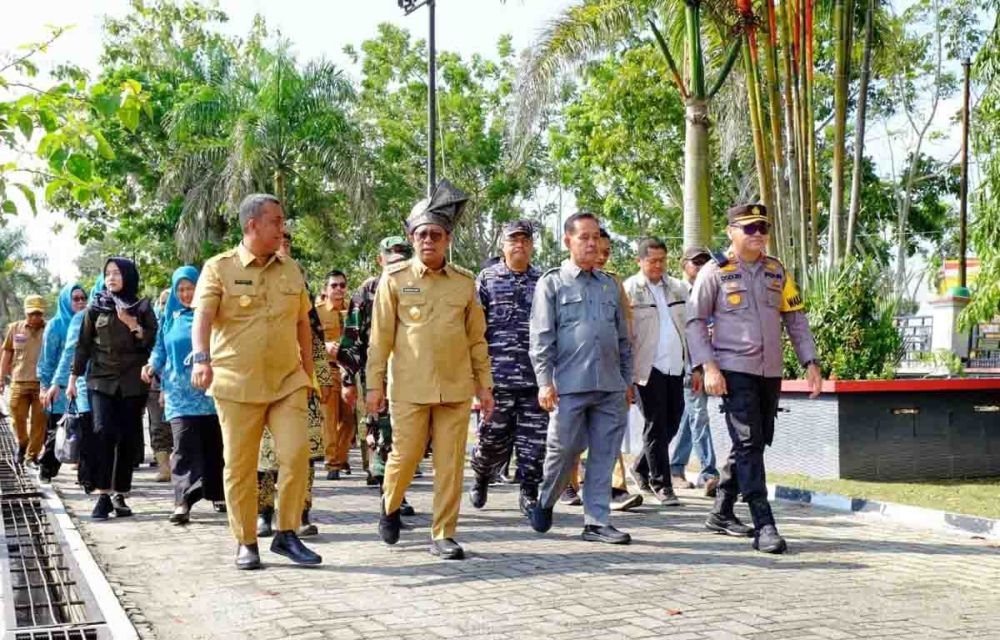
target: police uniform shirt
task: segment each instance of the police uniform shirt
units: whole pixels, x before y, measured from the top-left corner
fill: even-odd
[[[388,396],[392,401],[425,404],[468,402],[478,387],[493,388],[485,331],[484,315],[476,294],[474,274],[447,263],[441,270],[432,270],[414,258],[387,267],[379,283],[374,302],[366,376],[369,390],[382,388],[388,377]]]
[[[692,367],[697,367],[713,361],[720,369],[779,379],[783,375],[782,328],[784,324],[801,363],[816,359],[816,348],[805,317],[801,297],[791,276],[777,259],[765,255],[753,263],[744,263],[731,251],[724,266],[713,260],[705,265],[698,274],[688,302],[686,331]],[[715,323],[710,337],[708,329],[710,320]]]
[[[312,384],[301,363],[297,325],[300,320],[307,321],[311,303],[300,268],[292,258],[273,254],[262,267],[255,262],[255,256],[241,244],[235,248],[215,256],[205,263],[196,287],[195,307],[215,313],[211,336],[213,380],[208,394],[218,399],[248,403],[271,403]]]
[[[486,333],[494,383],[498,388],[511,389],[523,389],[536,387],[535,374],[528,353],[531,309],[535,288],[541,273],[535,266],[529,266],[525,272],[513,272],[502,260],[480,272],[476,282],[477,290],[486,318]]]
[[[546,272],[536,286],[530,325],[530,354],[539,386],[555,384],[558,394],[599,391],[612,392],[624,391],[632,376],[632,362],[628,328],[618,283],[612,276],[599,270],[586,271],[568,259],[561,267]]]
[[[45,322],[36,328],[29,327],[27,321],[21,320],[8,325],[2,349],[11,353],[11,381],[24,383],[40,381],[37,374],[37,364],[42,348]]]

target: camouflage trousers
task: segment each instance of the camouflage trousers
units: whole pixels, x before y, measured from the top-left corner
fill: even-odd
[[[523,486],[538,486],[542,480],[546,438],[549,416],[538,404],[538,389],[533,387],[524,389],[494,389],[495,408],[490,421],[481,420],[478,426],[478,442],[472,453],[471,466],[478,477],[487,478],[499,472],[508,462],[512,446],[517,455],[517,470],[515,478]]]
[[[362,450],[368,452],[369,470],[374,477],[384,477],[387,458],[392,446],[392,430],[391,421],[388,411],[384,411],[373,420],[365,419],[363,432],[359,429],[359,436],[363,438]],[[368,435],[373,435],[375,442],[374,448],[370,448],[368,441]]]
[[[275,508],[277,490],[278,474],[278,469],[258,472],[258,514],[266,509],[271,509]],[[312,502],[312,495],[315,477],[315,470],[310,460],[305,497],[305,509],[310,509]]]

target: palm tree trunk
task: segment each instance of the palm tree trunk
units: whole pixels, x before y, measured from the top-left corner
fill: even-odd
[[[845,256],[848,257],[853,253],[856,228],[860,205],[861,177],[863,166],[868,87],[871,71],[873,28],[873,20],[875,8],[875,0],[867,0],[865,23],[865,35],[858,101],[857,108],[855,142],[850,201],[848,214]]]
[[[281,203],[287,214],[288,204],[286,201],[286,179],[284,173],[278,169],[274,174],[274,183],[275,195]]]
[[[779,256],[783,261],[794,257],[795,235],[791,217],[791,210],[786,187],[786,176],[783,151],[784,145],[781,122],[781,97],[779,93],[779,85],[777,65],[777,23],[774,0],[766,0],[766,7],[768,22],[768,32],[764,40],[765,69],[767,77],[768,101],[768,109],[771,133],[771,150],[773,159],[776,214],[775,219],[779,220],[781,230]],[[794,265],[794,259],[789,264]]]
[[[805,185],[804,198],[808,198],[810,226],[811,249],[810,253],[812,264],[817,264],[819,260],[818,202],[817,204],[818,185],[814,100],[814,67],[813,0],[804,0],[804,13],[801,27],[803,50],[801,58],[801,76],[805,82],[804,89],[803,114],[804,122],[803,133],[805,137],[804,144],[807,155],[807,171]]]
[[[684,205],[683,242],[685,248],[697,246],[708,246],[712,236],[712,225],[709,203],[709,132],[708,109],[705,101],[692,98],[687,101],[686,110]]]
[[[847,102],[850,56],[850,11],[851,0],[835,0],[833,12],[833,31],[835,39],[834,125],[829,232],[829,260],[831,265],[839,264],[843,256],[844,181],[846,146],[846,126]]]

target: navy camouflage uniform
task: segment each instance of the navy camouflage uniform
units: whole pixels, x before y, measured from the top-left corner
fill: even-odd
[[[548,415],[538,404],[538,388],[533,368],[528,354],[531,308],[535,287],[541,275],[540,271],[532,265],[523,273],[513,272],[502,260],[481,272],[477,279],[477,291],[486,316],[486,335],[494,384],[495,409],[489,421],[481,420],[478,426],[478,443],[472,453],[471,466],[478,479],[488,479],[500,471],[508,461],[512,445],[517,454],[516,480],[521,484],[522,492],[535,493],[542,479]]]

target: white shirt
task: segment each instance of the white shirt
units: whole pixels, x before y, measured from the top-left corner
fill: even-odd
[[[664,291],[664,284],[662,280],[657,283],[649,283],[656,305],[659,321],[659,338],[656,355],[652,366],[664,374],[678,376],[683,375],[684,369],[682,346],[681,340],[673,321]]]

